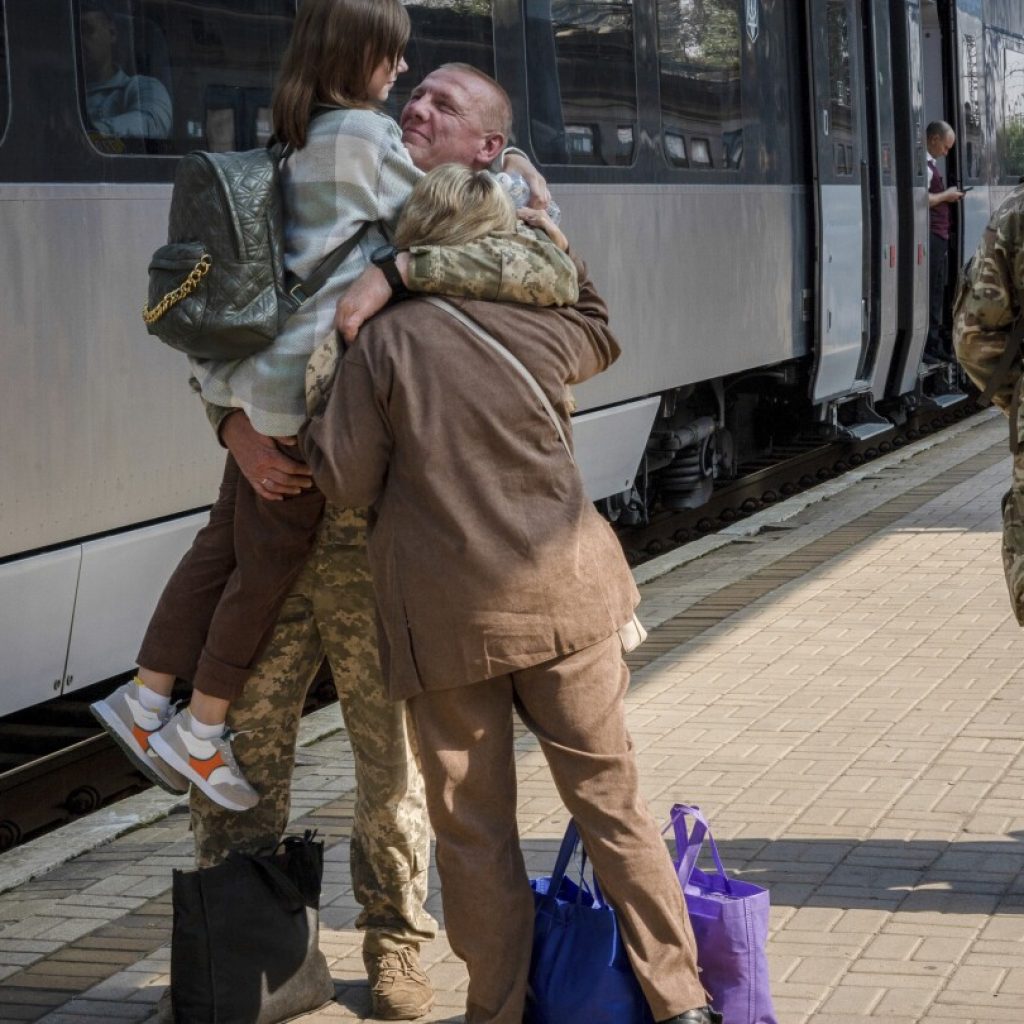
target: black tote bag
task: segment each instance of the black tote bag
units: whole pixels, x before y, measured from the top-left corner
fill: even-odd
[[[319,902],[323,863],[323,844],[308,833],[303,837],[287,837],[274,854],[260,857],[233,852],[221,865],[194,871],[173,872],[173,924],[171,958],[171,991],[175,1024],[275,1024],[319,1007],[334,997],[334,986],[325,959],[318,946]]]

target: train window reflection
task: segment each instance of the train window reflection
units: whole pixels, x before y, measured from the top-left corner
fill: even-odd
[[[657,0],[657,11],[663,142],[667,159],[673,166],[737,169],[743,164],[743,127],[741,117],[741,63],[742,41],[739,0]],[[669,139],[691,138],[696,131],[702,137],[690,143],[690,160]]]
[[[664,144],[669,161],[674,165],[684,167],[688,166],[688,159],[685,138],[682,136],[669,131],[664,132]]]
[[[1002,176],[1014,183],[1024,175],[1024,53],[1008,47],[1004,51],[1003,99],[1002,123],[997,140],[1000,155]]]
[[[528,68],[529,124],[532,147],[540,163],[549,164],[631,165],[635,149],[637,109],[632,0],[523,0]]]
[[[412,24],[411,36],[404,56],[410,69],[399,78],[389,100],[388,112],[397,117],[412,91],[430,72],[445,63],[458,62],[469,64],[493,77],[495,72],[494,61],[493,23],[490,0],[403,0]]]
[[[981,156],[983,145],[983,122],[981,101],[981,76],[978,37],[971,33],[964,33],[962,40],[962,63],[961,94],[963,98],[964,115],[963,119],[964,131],[962,140],[965,159],[965,172],[968,180],[978,181],[981,173]]]
[[[78,0],[78,59],[83,124],[95,148],[110,155],[174,155],[198,148],[213,150],[247,149],[264,143],[270,134],[270,103],[274,78],[289,35],[296,5],[292,0]]]
[[[690,151],[693,166],[698,167],[713,167],[713,162],[711,152],[710,140],[702,138],[692,138]]]
[[[5,133],[9,117],[9,93],[5,19],[4,0],[0,0],[0,140]]]
[[[854,132],[856,114],[852,86],[849,12],[846,0],[830,0],[827,6],[826,20],[828,45],[829,87],[829,132],[833,141],[833,170],[836,176],[845,177],[854,175]]]

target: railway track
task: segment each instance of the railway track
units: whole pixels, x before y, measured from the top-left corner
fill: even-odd
[[[58,698],[0,719],[0,852],[10,848],[132,794],[148,789],[151,785],[104,732],[88,709],[90,703],[111,692],[126,676],[81,690],[72,698]],[[334,685],[325,664],[309,689],[303,714],[309,713],[337,700]]]
[[[647,525],[619,529],[619,535],[630,564],[636,565],[690,541],[712,533],[780,501],[839,476],[876,458],[943,429],[979,410],[973,398],[967,397],[958,402],[941,408],[920,409],[903,424],[865,441],[822,441],[818,439],[793,442],[777,450],[773,458],[742,466],[736,480],[726,481],[716,487],[710,501],[696,510],[657,513]]]
[[[0,852],[145,788],[150,785],[99,727],[88,710],[88,704],[109,692],[123,680],[116,679],[0,719]],[[855,467],[964,418],[978,408],[967,398],[953,406],[920,410],[907,422],[867,441],[796,441],[776,451],[773,458],[743,466],[738,478],[715,488],[711,501],[694,511],[657,513],[645,526],[624,528],[618,531],[630,563],[634,565],[722,528],[765,507],[835,477]],[[305,712],[313,711],[337,698],[326,666],[310,689]]]

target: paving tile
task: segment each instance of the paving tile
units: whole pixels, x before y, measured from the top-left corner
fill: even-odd
[[[735,875],[770,886],[773,908],[768,950],[780,1024],[837,1024],[874,1018],[897,1023],[1024,1021],[1024,682],[1019,667],[1020,633],[1009,615],[999,561],[998,501],[1008,473],[1003,422],[990,415],[894,465],[874,463],[858,483],[786,510],[782,528],[760,531],[752,519],[642,586],[642,616],[655,629],[626,699],[648,799],[659,818],[676,799],[698,800],[710,815],[727,866]],[[186,816],[174,815],[140,828],[0,896],[0,1020],[45,1020],[50,1023],[147,1020],[168,981],[169,873],[191,860]],[[352,764],[344,732],[335,731],[301,750],[294,786],[294,813],[309,814],[334,837],[326,857],[322,942],[338,984],[338,1000],[303,1021],[357,1020],[368,1008],[344,837],[351,816]],[[566,817],[533,737],[519,729],[520,817],[527,860],[535,874],[548,872]],[[467,977],[442,936],[422,951],[439,994],[429,1022],[460,1021]],[[435,877],[429,906],[440,916]]]

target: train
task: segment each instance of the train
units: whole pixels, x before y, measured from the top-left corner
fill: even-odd
[[[924,407],[962,400],[956,367],[922,358],[928,322],[928,217],[924,127],[937,118],[951,123],[959,140],[944,164],[946,179],[971,188],[954,215],[950,279],[971,254],[990,214],[1024,175],[1024,4],[1013,0],[407,0],[414,32],[392,104],[395,113],[420,78],[442,62],[465,61],[497,77],[513,100],[517,143],[550,181],[567,232],[606,299],[624,353],[611,371],[579,388],[573,435],[589,494],[611,521],[637,522],[657,508],[700,508],[715,487],[797,435],[870,439]],[[105,0],[107,57],[124,76],[143,76],[162,103],[151,123],[117,128],[97,115],[94,7],[85,0],[0,0],[0,312],[3,324],[0,450],[0,716],[130,672],[140,637],[165,579],[201,524],[216,491],[223,456],[188,385],[185,359],[147,335],[141,317],[149,255],[163,241],[175,164],[187,151],[245,149],[267,142],[274,75],[294,18],[295,0]]]

